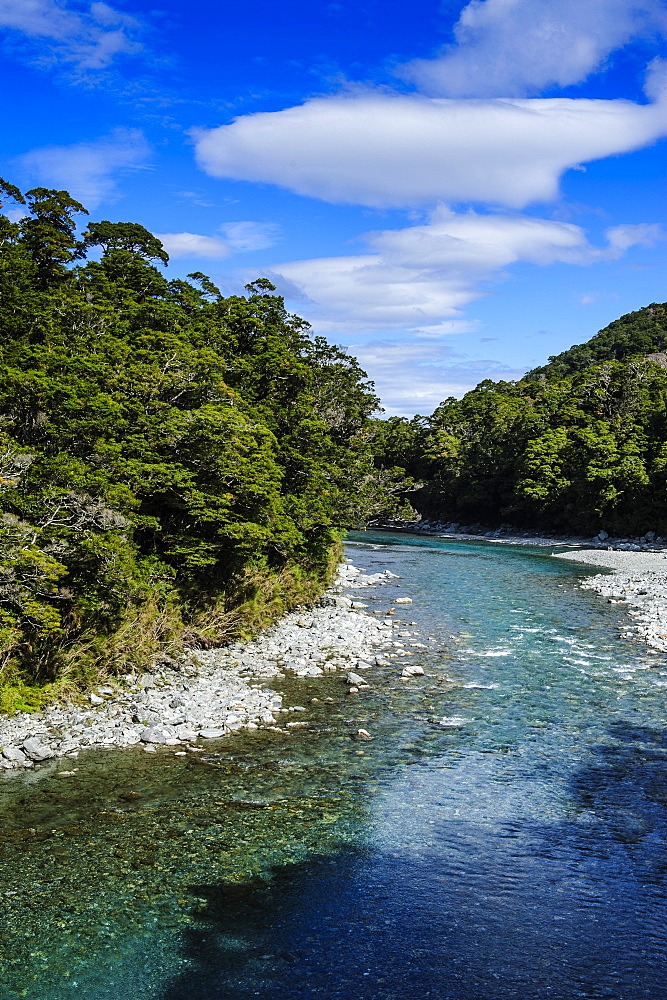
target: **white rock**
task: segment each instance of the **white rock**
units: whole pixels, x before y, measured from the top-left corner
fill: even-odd
[[[163,727],[159,726],[147,728],[141,731],[140,738],[142,742],[150,744],[165,744],[172,738],[172,734]]]
[[[56,757],[54,751],[48,746],[41,743],[39,739],[35,738],[29,738],[22,743],[22,751],[32,760],[38,762]]]

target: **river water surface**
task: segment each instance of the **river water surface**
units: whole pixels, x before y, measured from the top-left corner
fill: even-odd
[[[667,998],[667,794],[666,659],[618,636],[627,625],[626,611],[576,587],[584,569],[535,550],[366,531],[350,537],[348,555],[370,572],[388,568],[402,577],[389,587],[360,592],[370,609],[385,612],[396,596],[411,596],[414,604],[394,606],[422,648],[404,647],[426,676],[400,682],[402,656],[367,673],[372,688],[350,698],[339,676],[280,682],[288,704],[304,704],[310,726],[288,736],[263,731],[209,744],[201,759],[140,751],[94,752],[0,782],[1,998],[40,1000],[244,1000],[251,997],[338,1000],[503,1000]],[[362,726],[375,736],[363,745],[351,737]],[[64,778],[55,772],[71,765],[78,772]]]

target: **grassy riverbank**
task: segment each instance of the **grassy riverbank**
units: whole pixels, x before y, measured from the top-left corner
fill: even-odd
[[[136,673],[189,651],[209,648],[238,639],[249,639],[299,606],[315,603],[332,581],[343,546],[338,538],[331,543],[326,562],[310,569],[294,562],[273,573],[265,567],[247,568],[233,593],[221,596],[217,603],[185,620],[176,596],[160,604],[150,600],[143,606],[131,609],[111,634],[84,633],[74,642],[52,653],[54,660],[60,652],[60,664],[55,679],[43,681],[30,675],[18,661],[6,663],[0,685],[0,712],[9,714],[19,711],[34,712],[64,697],[79,701],[94,687],[119,674]]]

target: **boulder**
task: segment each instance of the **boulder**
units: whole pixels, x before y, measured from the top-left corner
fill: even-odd
[[[141,741],[148,744],[165,744],[173,738],[172,733],[161,726],[155,726],[144,729],[140,734]]]
[[[22,745],[23,752],[32,760],[38,762],[45,760],[50,759],[55,757],[55,753],[48,745],[44,744],[36,737],[32,737],[25,740]]]

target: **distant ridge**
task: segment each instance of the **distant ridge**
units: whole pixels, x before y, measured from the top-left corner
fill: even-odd
[[[654,303],[627,314],[615,320],[583,344],[575,345],[560,354],[550,357],[548,363],[527,373],[522,381],[555,380],[577,373],[604,361],[623,361],[634,356],[649,356],[651,360],[664,366],[662,359],[657,357],[667,350],[667,303]]]

